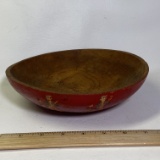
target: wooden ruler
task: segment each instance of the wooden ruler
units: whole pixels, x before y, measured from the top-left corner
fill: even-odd
[[[113,131],[80,131],[58,132],[47,132],[31,133],[27,133],[5,134],[1,134],[0,137],[0,150],[19,149],[50,148],[74,147],[99,147],[120,146],[160,146],[160,130],[118,130],[120,131],[115,130]]]

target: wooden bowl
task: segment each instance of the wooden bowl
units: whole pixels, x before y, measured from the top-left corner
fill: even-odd
[[[149,69],[147,63],[141,58],[136,55],[122,51],[102,49],[80,49],[78,50],[70,50],[51,53],[44,54],[29,58],[12,65],[6,70],[6,74],[11,85],[22,95],[34,103],[45,108],[58,111],[65,112],[90,112],[97,111],[109,108],[116,105],[125,100],[138,90],[146,79]]]

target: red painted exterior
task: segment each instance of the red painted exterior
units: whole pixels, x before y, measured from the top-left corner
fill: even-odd
[[[122,89],[111,92],[102,93],[100,94],[82,95],[62,94],[60,94],[49,92],[44,91],[33,88],[18,82],[12,78],[13,77],[8,76],[9,81],[11,84],[17,91],[18,92],[29,100],[36,104],[45,108],[62,112],[68,112],[81,113],[98,111],[112,107],[118,104],[128,98],[138,90],[144,82],[146,77],[142,80],[133,85],[127,87]]]

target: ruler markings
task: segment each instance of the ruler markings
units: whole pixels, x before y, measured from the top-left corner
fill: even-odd
[[[19,149],[23,149],[44,148],[51,148],[62,147],[60,148],[69,147],[98,147],[105,146],[103,147],[116,146],[160,146],[160,130],[109,130],[111,131],[105,130],[107,131],[104,130],[100,131],[75,131],[53,132],[44,132],[22,133],[0,134],[0,150]]]

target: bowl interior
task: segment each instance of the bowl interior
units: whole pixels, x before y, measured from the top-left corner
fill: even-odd
[[[82,50],[73,50],[44,54],[21,61],[11,66],[7,71],[7,75],[12,77],[17,81],[26,85],[43,90],[57,93],[72,94],[96,94],[119,89],[132,85],[142,79],[147,75],[148,71],[148,66],[146,62],[138,56],[128,53],[120,51],[111,50],[91,49],[86,49]]]

